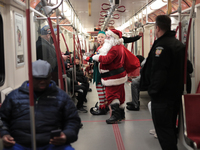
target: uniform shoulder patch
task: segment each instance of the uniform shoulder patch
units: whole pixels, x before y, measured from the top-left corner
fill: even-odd
[[[156,47],[155,56],[158,57],[159,57],[162,52],[164,48],[162,47]]]

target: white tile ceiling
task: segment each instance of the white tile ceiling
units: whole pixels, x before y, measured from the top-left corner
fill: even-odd
[[[109,0],[92,0],[91,7],[91,16],[88,15],[88,0],[70,0],[70,1],[74,8],[79,18],[81,23],[86,30],[90,32],[90,31],[94,31],[94,28],[98,26],[99,18],[101,17],[100,15],[100,11],[102,11],[101,6],[104,3],[109,3]],[[117,27],[121,26],[126,21],[130,19],[134,14],[146,4],[146,0],[121,0],[121,5],[119,6],[124,5],[126,8],[126,12],[118,12],[116,11],[112,14],[119,14],[120,16],[121,17],[117,20],[118,19],[114,19],[115,23],[114,26]]]

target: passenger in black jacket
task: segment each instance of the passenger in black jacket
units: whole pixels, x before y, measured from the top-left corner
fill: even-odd
[[[39,59],[47,61],[51,66],[53,71],[52,72],[52,80],[56,82],[57,86],[58,84],[58,71],[57,60],[55,48],[51,43],[50,40],[51,42],[51,34],[50,36],[51,32],[50,29],[48,25],[45,25],[40,31],[40,36],[39,36],[37,41],[36,42],[36,48],[37,56],[37,60]]]
[[[64,149],[66,148],[73,149],[69,144],[77,140],[79,131],[80,123],[80,119],[74,104],[70,97],[62,90],[57,87],[54,81],[51,81],[51,67],[49,63],[43,60],[39,60],[32,63],[33,79],[34,96],[35,114],[35,120],[36,142],[37,148],[44,149]],[[20,149],[24,149],[24,147],[31,148],[31,136],[29,102],[29,82],[25,81],[22,86],[17,89],[13,91],[7,96],[0,109],[0,117],[3,122],[3,126],[0,130],[0,134],[3,140],[4,146],[6,147],[5,150],[7,150],[11,147]],[[51,131],[56,130],[61,128],[61,133],[58,137],[51,139],[50,138]]]
[[[148,90],[148,94],[150,95],[151,99],[151,103],[152,115],[153,121],[158,138],[160,144],[163,150],[177,150],[176,122],[177,114],[179,110],[181,98],[183,91],[183,80],[184,60],[184,56],[185,46],[180,41],[175,38],[175,31],[170,31],[171,25],[171,19],[167,16],[161,15],[157,16],[155,26],[155,34],[157,38],[152,47],[149,53],[144,66],[141,72],[141,90]]]

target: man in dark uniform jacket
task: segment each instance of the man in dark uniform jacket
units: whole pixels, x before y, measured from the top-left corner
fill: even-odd
[[[50,29],[48,25],[46,25],[40,30],[40,34],[42,34],[39,36],[37,41],[36,42],[37,57],[37,61],[39,59],[47,61],[51,65],[52,69],[53,70],[51,76],[52,74],[52,80],[56,82],[57,86],[58,84],[58,72],[57,61],[56,52],[54,47],[51,43],[50,40],[51,42],[51,34],[50,36],[51,32]]]
[[[144,67],[141,72],[141,90],[148,90],[148,94],[149,94],[151,98],[152,107],[152,115],[153,121],[158,138],[160,144],[163,150],[177,150],[176,120],[178,111],[180,106],[181,96],[183,92],[183,81],[184,59],[184,53],[185,47],[180,41],[175,38],[175,32],[170,30],[171,26],[171,19],[167,16],[161,15],[157,16],[155,26],[155,34],[157,38],[152,47],[149,53]]]

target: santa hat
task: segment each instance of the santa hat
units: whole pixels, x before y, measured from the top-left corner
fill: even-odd
[[[107,31],[106,34],[107,35],[113,36],[115,39],[119,39],[122,38],[122,32],[118,30],[114,29],[111,29]]]

